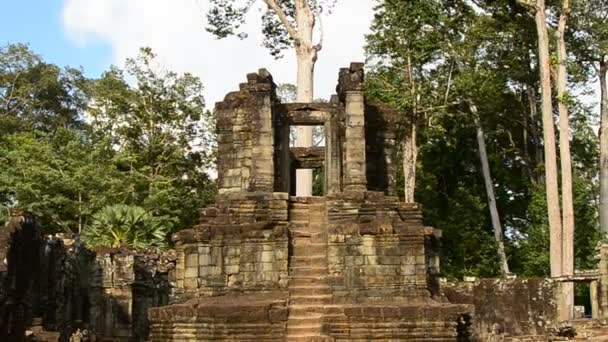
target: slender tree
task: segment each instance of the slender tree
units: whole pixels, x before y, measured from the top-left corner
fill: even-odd
[[[446,6],[441,1],[431,0],[412,0],[408,1],[381,1],[375,9],[376,13],[370,33],[367,37],[367,48],[368,60],[374,69],[370,78],[372,83],[378,84],[383,94],[372,94],[372,96],[381,97],[383,101],[388,101],[406,113],[401,119],[402,133],[401,147],[404,182],[403,193],[405,202],[415,202],[416,171],[418,158],[418,135],[421,116],[428,114],[430,108],[437,105],[430,96],[423,96],[429,87],[428,72],[440,66],[441,34],[436,28],[442,25],[442,12]],[[398,87],[386,86],[394,81],[399,81]]]
[[[569,34],[571,50],[577,59],[578,64],[586,67],[593,81],[599,80],[600,86],[600,121],[599,138],[600,160],[600,186],[599,213],[601,230],[604,235],[608,235],[608,86],[607,82],[608,64],[608,2],[601,0],[578,0],[573,10],[571,21],[571,31],[576,34]]]
[[[562,232],[561,213],[559,200],[557,160],[553,114],[551,78],[551,62],[549,44],[549,35],[547,29],[546,7],[545,0],[538,0],[534,1],[526,0],[519,0],[522,4],[532,9],[534,13],[538,42],[538,52],[541,95],[541,113],[543,130],[544,148],[544,160],[547,208],[550,234],[550,262],[551,276],[555,277],[562,275]]]
[[[567,63],[566,32],[568,21],[571,10],[569,0],[562,0],[557,32],[557,77],[555,82],[558,99],[558,104],[560,133],[559,137],[560,141],[561,185],[562,211],[562,275],[574,275],[574,222],[572,166],[571,165],[569,112],[568,108],[569,102],[569,97],[567,89],[567,82],[568,78]],[[562,290],[565,318],[569,318],[573,316],[574,294],[574,283],[563,283]]]
[[[261,0],[267,6],[262,16],[262,22],[264,37],[264,46],[270,49],[271,54],[276,57],[281,57],[283,49],[294,48],[297,62],[297,92],[296,101],[306,103],[313,102],[314,94],[314,71],[319,52],[323,46],[323,29],[321,13],[331,8],[336,0]],[[258,0],[210,0],[211,6],[207,16],[208,20],[207,30],[220,38],[235,35],[246,38],[246,33],[239,31],[240,27],[245,21],[245,16]],[[301,196],[311,196],[313,175],[312,170],[298,170],[296,176],[296,195]],[[312,146],[313,140],[313,128],[306,126],[297,127],[297,138],[296,145],[302,147]],[[315,42],[315,34],[318,30],[318,38]]]

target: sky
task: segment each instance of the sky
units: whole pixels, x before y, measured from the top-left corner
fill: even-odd
[[[35,52],[43,56],[46,61],[62,66],[82,67],[88,77],[97,77],[112,64],[121,66],[126,58],[136,56],[138,49],[144,46],[150,47],[158,55],[161,67],[179,72],[191,72],[203,80],[208,107],[221,100],[226,93],[238,89],[238,84],[244,81],[247,73],[254,72],[263,67],[268,69],[273,75],[276,83],[295,83],[296,65],[293,52],[287,50],[283,59],[275,60],[261,44],[262,40],[258,9],[253,9],[250,14],[245,29],[250,35],[245,41],[234,38],[218,40],[204,30],[207,0],[12,0],[4,2],[0,17],[0,44],[21,42],[28,43]],[[315,97],[327,98],[334,92],[339,68],[348,66],[352,61],[364,61],[364,36],[368,31],[372,18],[373,0],[344,0],[339,2],[331,15],[324,22],[325,40],[323,49],[320,53],[315,72]]]

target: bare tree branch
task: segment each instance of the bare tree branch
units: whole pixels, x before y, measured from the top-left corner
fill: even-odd
[[[283,25],[291,37],[297,44],[300,39],[298,33],[294,27],[293,27],[288,18],[284,12],[275,0],[263,0],[266,5],[270,8],[276,13],[280,20]]]
[[[319,27],[320,33],[319,42],[314,47],[316,51],[320,51],[323,47],[324,35],[324,29],[323,22],[318,6],[314,5],[314,12],[319,22]]]

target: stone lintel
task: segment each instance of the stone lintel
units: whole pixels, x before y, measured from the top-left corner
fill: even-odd
[[[325,154],[325,147],[291,147],[290,150],[290,156],[292,163],[296,169],[308,169],[321,168],[324,166]]]

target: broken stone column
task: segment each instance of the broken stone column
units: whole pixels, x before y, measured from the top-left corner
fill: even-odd
[[[261,192],[272,192],[274,188],[274,139],[273,120],[274,84],[271,76],[264,68],[257,73],[247,74],[247,83],[240,84],[240,90],[228,94],[223,101],[216,104],[218,135],[218,186],[220,194],[248,191]]]
[[[366,172],[366,152],[365,129],[365,104],[363,63],[352,63],[349,69],[341,69],[339,79],[338,90],[338,94],[345,107],[345,133],[343,146],[345,150],[344,157],[344,191],[364,191],[367,189]]]

